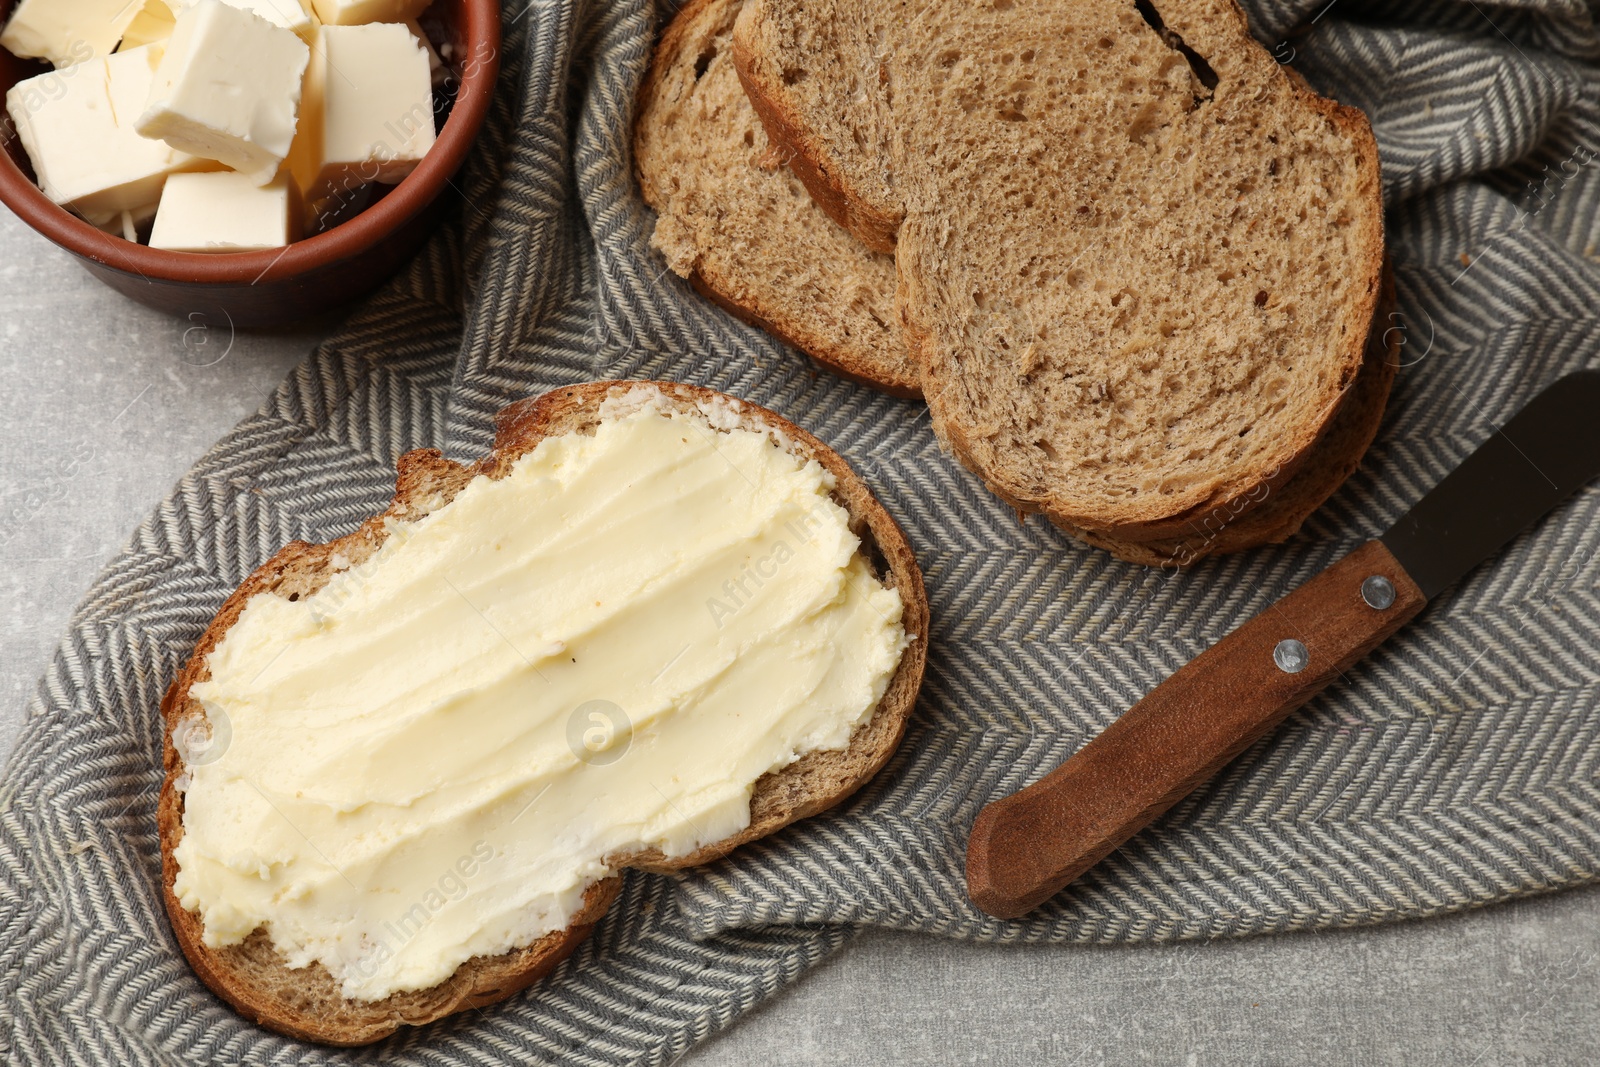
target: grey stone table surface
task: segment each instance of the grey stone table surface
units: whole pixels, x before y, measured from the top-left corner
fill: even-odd
[[[1090,948],[981,946],[882,932],[865,933],[841,954],[683,1061],[695,1065],[851,1063],[1138,1064],[1591,1064],[1600,1060],[1600,890],[1599,886],[1429,921],[1316,934],[1149,947]],[[189,322],[149,311],[103,288],[68,258],[7,214],[0,221],[0,515],[22,507],[26,518],[0,541],[0,753],[12,750],[34,686],[79,597],[143,516],[217,437],[254,409],[332,325],[329,321],[275,334],[237,334],[199,317]]]

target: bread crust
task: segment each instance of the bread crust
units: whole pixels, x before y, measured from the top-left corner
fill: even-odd
[[[835,500],[845,509],[875,572],[901,595],[908,645],[881,701],[842,751],[812,752],[755,783],[748,829],[685,857],[669,859],[654,851],[613,858],[613,866],[667,872],[716,859],[738,846],[838,804],[857,790],[886,763],[900,742],[921,684],[926,662],[930,612],[920,570],[903,532],[841,456],[815,437],[765,408],[700,387],[668,382],[598,382],[566,387],[512,405],[499,414],[493,450],[469,467],[447,460],[436,450],[418,450],[400,457],[395,496],[389,508],[348,535],[325,544],[291,542],[251,574],[223,604],[162,700],[164,776],[158,806],[163,900],[177,940],[194,970],[211,990],[251,1021],[294,1038],[341,1046],[366,1044],[453,1013],[494,1003],[537,982],[578,946],[616,898],[622,879],[613,876],[590,887],[572,924],[521,949],[466,961],[444,982],[430,989],[397,993],[373,1004],[343,999],[330,973],[319,964],[291,971],[261,929],[240,945],[215,950],[204,946],[201,918],[183,908],[173,891],[177,868],[173,854],[183,835],[184,796],[176,784],[186,765],[174,742],[175,728],[205,716],[190,689],[209,676],[208,657],[257,593],[310,596],[332,578],[334,555],[356,564],[375,554],[387,536],[386,520],[414,520],[442,506],[475,477],[499,478],[547,436],[594,431],[602,401],[636,388],[654,390],[670,408],[687,411],[705,406],[734,411],[741,427],[765,433],[797,457],[816,460],[836,478]]]
[[[711,257],[698,254],[686,278],[696,291],[736,317],[784,341],[835,374],[901,398],[921,399],[920,375],[894,328],[887,353],[864,352],[842,341],[820,321],[786,313],[780,302],[764,299],[759,285],[752,285],[748,277],[731,274]],[[738,0],[691,0],[675,16],[662,35],[638,95],[634,140],[635,170],[645,201],[661,215],[671,210],[672,197],[653,163],[654,140],[666,138],[660,127],[671,112],[670,87],[700,60],[708,43],[738,9]],[[697,131],[689,127],[678,135],[692,138]],[[719,115],[720,121],[733,122],[737,116]],[[776,172],[770,180],[780,183],[786,179]],[[817,220],[825,226],[834,226],[833,220]],[[741,196],[737,186],[728,195]],[[782,169],[775,155],[773,168]]]
[[[922,372],[923,389],[936,431],[946,446],[994,492],[1019,512],[1040,513],[1061,527],[1091,536],[1096,543],[1178,541],[1190,535],[1195,524],[1220,511],[1240,517],[1289,483],[1334,422],[1363,365],[1368,337],[1356,330],[1346,338],[1340,359],[1338,384],[1316,415],[1303,421],[1295,434],[1286,438],[1252,476],[1240,475],[1164,498],[1085,509],[1059,492],[1035,496],[1012,484],[989,464],[948,415],[942,395],[944,384],[931,368],[931,328],[919,319],[919,283],[906,270],[907,255],[896,256],[900,269],[899,306],[908,344]],[[756,23],[762,16],[762,0],[750,0],[735,25],[734,58],[748,97],[771,137],[791,155],[790,165],[826,212],[845,223],[872,208],[841,176],[845,169],[827,157],[821,138],[810,129],[777,79],[774,63],[760,53]],[[1375,239],[1359,251],[1360,261],[1351,268],[1361,281],[1352,305],[1351,321],[1371,322],[1376,318],[1385,260],[1379,157],[1370,125],[1362,111],[1319,96],[1294,73],[1284,69],[1249,35],[1246,15],[1236,0],[1224,0],[1238,45],[1255,53],[1254,62],[1270,67],[1289,89],[1294,101],[1340,129],[1351,142],[1364,201],[1375,225]]]

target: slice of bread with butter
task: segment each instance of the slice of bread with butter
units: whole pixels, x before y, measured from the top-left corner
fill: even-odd
[[[702,388],[665,382],[600,382],[560,389],[503,411],[491,454],[468,467],[428,450],[402,456],[394,503],[348,536],[323,545],[293,542],[258,569],[224,604],[162,702],[167,732],[159,820],[166,908],[183,951],[205,984],[251,1020],[297,1038],[353,1046],[514,994],[546,974],[585,937],[616,896],[623,867],[667,872],[707,861],[847,798],[885,764],[901,738],[925,669],[929,609],[914,555],[900,529],[838,454],[772,412]]]

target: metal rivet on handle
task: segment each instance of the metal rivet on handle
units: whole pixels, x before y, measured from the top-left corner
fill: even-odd
[[[1362,598],[1367,605],[1376,610],[1386,610],[1395,602],[1396,590],[1390,579],[1380,575],[1374,575],[1365,579],[1361,587]]]
[[[1274,650],[1273,657],[1277,666],[1286,673],[1295,674],[1305,669],[1309,661],[1309,654],[1305,645],[1299,640],[1288,638],[1279,642]]]

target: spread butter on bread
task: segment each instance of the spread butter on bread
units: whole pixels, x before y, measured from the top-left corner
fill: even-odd
[[[929,618],[919,570],[901,531],[836,452],[769,411],[701,388],[670,383],[599,383],[560,389],[502,412],[492,453],[468,467],[426,450],[402,457],[393,505],[349,535],[324,545],[292,542],[256,571],[224,604],[165,698],[165,775],[159,811],[165,904],[181,946],[201,979],[248,1018],[292,1036],[351,1046],[511,995],[546,974],[583,939],[617,894],[623,867],[665,872],[708,861],[848,797],[885,763],[900,740],[923,674]]]

